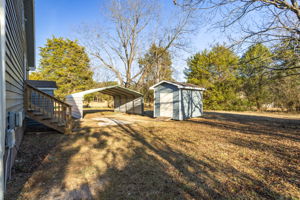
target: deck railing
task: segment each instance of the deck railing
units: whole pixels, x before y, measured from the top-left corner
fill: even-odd
[[[50,120],[54,123],[57,123],[58,126],[65,127],[66,130],[71,130],[72,126],[71,105],[68,104],[42,91],[34,87],[27,83],[25,86],[25,97],[24,102],[25,106],[25,110],[29,112],[35,112],[37,116],[38,115],[42,115],[45,120]]]

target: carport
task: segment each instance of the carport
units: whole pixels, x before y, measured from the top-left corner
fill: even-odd
[[[76,118],[83,118],[83,104],[84,96],[91,93],[100,92],[104,94],[112,96],[114,100],[114,111],[117,112],[121,112],[135,114],[143,114],[143,95],[140,93],[130,89],[119,86],[110,86],[108,87],[92,89],[72,94],[67,96],[66,99],[66,103],[72,105],[72,116]]]

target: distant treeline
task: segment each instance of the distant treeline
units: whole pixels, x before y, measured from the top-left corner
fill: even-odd
[[[246,52],[240,57],[228,48],[222,45],[217,45],[209,50],[205,50],[192,56],[188,61],[188,67],[185,72],[186,77],[188,82],[199,85],[207,89],[204,93],[204,104],[206,109],[223,110],[260,110],[270,108],[277,108],[288,111],[300,111],[300,85],[299,68],[292,66],[297,66],[296,53],[293,49],[285,48],[283,49],[279,48],[273,52],[262,44],[254,44],[248,48]]]
[[[268,108],[277,108],[288,111],[300,111],[300,85],[298,61],[295,50],[286,46],[272,51],[262,44],[253,44],[241,57],[229,48],[223,45],[216,45],[209,50],[205,50],[190,57],[187,62],[187,67],[184,72],[187,81],[205,88],[204,97],[204,103],[205,109],[224,110],[260,110]],[[29,78],[39,80],[49,80],[56,81],[59,87],[55,94],[58,98],[62,99],[69,94],[93,88],[102,87],[118,84],[112,76],[111,81],[98,83],[93,80],[93,71],[90,65],[90,60],[86,52],[84,47],[80,46],[77,41],[72,41],[68,39],[54,37],[48,40],[44,48],[40,48],[40,66],[37,72],[32,72]],[[137,60],[142,73],[137,79],[139,81],[132,80],[130,85],[127,86],[144,94],[145,103],[153,102],[153,94],[148,88],[162,80],[173,80],[174,71],[180,70],[172,68],[172,57],[169,51],[153,44],[144,55]],[[95,94],[87,95],[85,100],[90,101],[94,99],[112,101],[111,97],[105,95]]]

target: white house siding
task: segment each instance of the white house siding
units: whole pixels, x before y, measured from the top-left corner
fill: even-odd
[[[25,28],[24,20],[23,1],[19,0],[6,0],[6,48],[6,55],[5,59],[6,63],[6,107],[8,112],[16,112],[23,111],[23,94],[24,82],[27,73],[25,65],[25,33],[24,26]]]
[[[6,98],[6,110],[8,115],[9,112],[16,116],[22,111],[22,117],[24,120],[23,97],[24,85],[24,81],[27,76],[26,63],[25,56],[26,58],[25,30],[24,9],[23,0],[6,0],[5,11],[5,22],[6,20],[5,29],[5,62]],[[7,177],[9,177],[11,167],[19,145],[21,141],[23,134],[23,127],[17,127],[15,123],[10,123],[11,128],[15,128],[16,134],[16,145],[11,150],[9,154],[7,148],[6,151],[5,162],[7,166]],[[9,157],[6,155],[10,155]]]

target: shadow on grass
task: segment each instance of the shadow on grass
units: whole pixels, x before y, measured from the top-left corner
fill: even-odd
[[[206,157],[202,160],[196,160],[179,151],[173,149],[161,139],[156,138],[156,141],[149,143],[143,136],[143,134],[138,132],[130,125],[118,124],[123,131],[144,146],[136,150],[136,154],[131,158],[128,166],[122,170],[118,170],[113,167],[102,177],[107,176],[111,178],[109,184],[103,193],[107,195],[107,199],[117,199],[126,196],[127,192],[132,195],[134,199],[148,197],[145,199],[217,199],[240,198],[248,198],[255,193],[254,198],[279,199],[287,199],[289,198],[272,190],[270,186],[229,165],[225,165],[212,158]],[[156,158],[149,155],[146,150],[153,152],[170,165],[173,170],[177,171],[179,177],[172,177],[165,173],[167,170],[161,161]],[[226,172],[230,186],[220,182],[214,174],[223,173]],[[134,186],[125,190],[120,184],[120,181]],[[236,180],[229,180],[234,176]],[[246,187],[250,191],[243,191]],[[141,197],[140,194],[145,194],[146,196]],[[145,162],[140,162],[142,157]],[[235,185],[233,189],[231,185]],[[150,134],[153,131],[149,130]],[[131,176],[135,177],[132,180]]]
[[[56,131],[52,131],[51,129],[47,129],[47,131],[44,127],[41,129],[37,129],[34,131],[42,131],[40,132],[33,132],[32,133],[33,129],[28,129],[28,132],[24,134],[22,142],[12,169],[12,180],[9,181],[7,186],[6,197],[5,199],[17,199],[24,185],[34,172],[41,164],[43,161],[56,146],[62,141],[64,136]]]
[[[112,109],[84,109],[83,112],[83,118],[88,114],[98,113],[109,112],[114,112],[114,110]]]
[[[288,139],[299,142],[300,140],[300,120],[275,118],[262,116],[254,116],[226,113],[206,112],[202,118],[209,120],[201,120],[193,119],[187,120],[190,122],[207,125],[218,128],[233,131],[238,131],[236,132],[252,135],[261,135],[275,137],[279,139]]]
[[[270,177],[280,177],[291,185],[294,185],[295,187],[300,189],[300,173],[299,168],[300,153],[300,149],[296,147],[291,148],[281,144],[267,144],[263,142],[253,141],[248,139],[236,138],[231,138],[229,142],[240,147],[249,149],[261,152],[264,152],[272,156],[278,157],[283,163],[284,167],[280,167],[275,165],[263,166],[263,163],[260,167],[261,176]],[[252,167],[257,167],[256,165]]]
[[[153,118],[154,114],[155,113],[151,110],[145,110],[143,114],[146,116]]]
[[[153,137],[151,141],[144,135],[155,135],[154,130],[150,128],[139,125],[122,124],[115,121],[118,125],[109,127],[109,132],[99,128],[84,127],[81,125],[80,133],[75,133],[72,135],[63,135],[54,149],[49,149],[46,161],[39,163],[40,167],[36,171],[36,176],[27,188],[23,185],[26,181],[21,183],[16,181],[9,187],[15,187],[20,184],[20,191],[23,187],[24,193],[36,190],[31,199],[48,199],[52,198],[61,199],[231,199],[247,199],[251,198],[256,199],[289,199],[289,197],[275,192],[270,185],[256,179],[250,175],[235,168],[228,163],[221,162],[214,158],[203,155],[200,161],[180,151],[173,148],[165,141],[159,137]],[[72,144],[81,139],[88,141],[91,139],[95,139],[99,142],[91,148],[106,152],[102,159],[108,168],[104,173],[99,169],[95,169],[95,177],[96,181],[83,181],[76,189],[69,191],[65,189],[65,181],[68,164],[74,155],[80,151],[79,147],[72,147]],[[228,129],[249,134],[269,134],[274,137],[274,134],[267,131],[260,131],[256,130],[262,128],[257,126],[268,126],[263,122],[257,121],[256,128],[253,132],[245,131],[243,127],[227,125],[221,121],[237,122],[243,125],[253,126],[253,120],[242,122],[222,115],[223,119],[216,122],[196,121],[190,121],[196,123],[208,125],[224,129]],[[131,141],[123,148],[130,148],[133,153],[129,155],[121,149],[112,149],[110,145],[115,141],[124,140],[129,137]],[[236,140],[233,138],[227,138],[232,143],[243,147],[252,148],[261,151],[266,151],[262,146],[263,144],[255,144],[251,147],[248,147],[249,141]],[[286,160],[289,155],[285,152],[281,152],[275,147],[266,147],[269,153],[274,153]],[[288,133],[284,134],[280,133],[276,133],[275,137],[281,137],[293,140],[297,139],[299,135]],[[121,168],[116,166],[118,156],[125,160],[126,165]],[[21,194],[18,192],[11,196],[6,199],[14,199]],[[92,161],[87,158],[81,161],[88,165]],[[116,137],[114,132],[119,132],[125,137]],[[218,176],[221,174],[226,180],[221,182]],[[36,136],[35,140],[39,138],[44,141],[41,145],[48,142],[43,140],[40,136]],[[207,119],[216,119],[211,116],[207,115]],[[104,138],[111,138],[110,143]],[[28,178],[33,174],[29,171]],[[53,153],[57,157],[50,157]],[[140,145],[133,145],[135,143]],[[94,159],[100,159],[96,157]],[[49,192],[55,190],[55,192]]]

